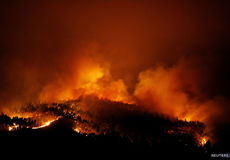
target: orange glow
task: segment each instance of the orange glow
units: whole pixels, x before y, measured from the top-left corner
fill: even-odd
[[[204,145],[207,143],[207,140],[204,136],[201,141],[201,144]]]
[[[151,69],[145,70],[139,73],[138,80],[135,86],[133,93],[129,92],[127,88],[127,85],[122,78],[116,79],[112,76],[109,63],[102,61],[93,60],[87,57],[78,59],[76,63],[77,65],[72,67],[73,69],[65,80],[58,79],[55,83],[51,83],[44,87],[40,95],[41,102],[52,102],[76,99],[83,96],[93,95],[100,99],[104,99],[131,104],[136,104],[142,106],[148,111],[161,113],[187,121],[199,121],[207,123],[212,115],[216,114],[216,106],[219,105],[217,100],[208,100],[201,102],[196,99],[190,98],[188,94],[184,91],[184,87],[189,83],[193,91],[197,93],[196,79],[192,76],[192,82],[188,82],[179,75],[184,73],[184,62],[171,68],[165,68],[161,66]]]
[[[35,113],[23,112],[8,112],[10,111],[6,112],[9,117],[11,118],[15,117],[22,118],[27,118],[34,117],[37,115]],[[39,114],[38,112],[37,114]]]
[[[217,116],[222,113],[221,108],[218,108],[222,102],[221,98],[216,97],[212,99],[207,99],[200,101],[197,97],[201,96],[199,90],[199,81],[195,75],[190,77],[189,79],[179,76],[185,72],[192,72],[185,69],[184,62],[183,61],[172,67],[168,68],[160,66],[143,70],[138,73],[138,78],[135,83],[134,88],[130,91],[124,77],[114,78],[110,64],[106,61],[100,61],[87,57],[76,59],[76,65],[72,65],[72,70],[66,73],[64,78],[60,77],[43,87],[39,96],[39,102],[43,103],[58,102],[68,100],[78,99],[82,97],[93,96],[101,99],[131,104],[134,104],[149,112],[154,112],[167,115],[172,117],[176,117],[179,119],[189,121],[197,121],[204,122],[209,128],[211,125],[211,117]],[[38,125],[32,129],[44,128],[57,119],[40,113],[17,112],[8,114],[11,117],[17,116],[26,118],[31,117],[38,120]],[[89,134],[93,131],[87,127],[79,126],[73,129],[77,132]],[[190,96],[190,91],[197,96],[194,98]],[[92,105],[91,111],[95,104],[94,104],[89,104]],[[13,130],[12,125],[9,130]]]
[[[20,125],[18,125],[14,123],[13,122],[13,126],[9,126],[8,130],[11,131],[17,130],[19,126]]]
[[[80,132],[79,128],[75,128],[74,130],[75,132],[80,133]]]
[[[70,75],[70,79],[65,83],[61,82],[57,82],[57,84],[51,84],[45,87],[40,95],[40,99],[45,102],[60,101],[79,98],[81,96],[93,95],[98,97],[98,98],[111,100],[114,101],[119,101],[127,103],[133,103],[132,98],[128,93],[127,88],[122,79],[115,79],[111,76],[108,65],[100,65],[97,63],[90,60],[83,59],[78,66],[74,71],[73,75]]]
[[[35,104],[49,104],[76,100],[80,101],[85,114],[90,114],[90,118],[81,118],[87,120],[100,117],[117,117],[119,110],[114,102],[122,102],[121,108],[126,104],[130,104],[128,112],[135,106],[145,113],[163,115],[170,118],[178,118],[179,120],[203,122],[210,132],[220,126],[230,123],[229,115],[230,111],[229,86],[229,36],[230,38],[228,7],[224,3],[203,2],[198,3],[186,2],[158,2],[143,0],[146,2],[130,0],[126,1],[103,1],[97,2],[49,3],[30,4],[25,2],[19,4],[3,3],[1,11],[1,31],[0,64],[1,62],[0,73],[1,77],[0,84],[0,112],[6,113],[11,118],[15,117],[22,118],[31,118],[32,121],[36,120],[36,124],[32,124],[33,129],[46,127],[56,120],[58,114],[35,112],[20,111],[21,106],[31,102]],[[91,127],[77,126],[74,131],[82,133],[91,133]],[[109,100],[108,105],[104,105],[100,102],[90,101],[84,97],[95,97],[100,100]],[[10,122],[10,126],[6,125],[4,129],[11,131],[16,130],[22,126],[14,125]],[[109,116],[108,112],[114,112],[113,116]]]
[[[36,129],[43,128],[50,125],[52,122],[57,121],[60,117],[50,115],[46,113],[38,112],[27,112],[20,111],[16,112],[7,112],[7,113],[11,119],[16,118],[14,117],[21,118],[30,118],[32,120],[36,120],[36,124],[34,125],[38,125],[31,128],[33,129]],[[13,123],[13,125],[8,127],[8,130],[11,131],[17,130],[19,126],[18,124]]]
[[[43,125],[36,127],[32,127],[32,129],[38,129],[43,128],[48,126],[55,121],[57,121],[59,118],[55,119],[54,119],[44,123]]]

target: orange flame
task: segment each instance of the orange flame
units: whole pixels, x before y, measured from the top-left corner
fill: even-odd
[[[19,126],[20,125],[18,125],[14,123],[13,122],[13,126],[9,126],[8,130],[11,131],[17,130]]]
[[[98,98],[111,100],[114,101],[121,101],[127,103],[133,103],[132,98],[128,93],[127,88],[122,79],[115,80],[111,75],[108,66],[103,66],[89,60],[82,60],[80,64],[71,77],[71,79],[64,83],[59,81],[56,83],[50,84],[44,88],[40,96],[41,101],[49,102],[56,101],[60,101],[79,98],[80,96],[91,95],[97,96]]]
[[[56,121],[60,118],[59,117],[57,118],[46,122],[42,125],[37,127],[32,127],[32,129],[38,129],[43,128],[48,126],[55,121]]]
[[[204,146],[207,142],[206,136],[205,138],[204,136],[201,140],[201,145]]]

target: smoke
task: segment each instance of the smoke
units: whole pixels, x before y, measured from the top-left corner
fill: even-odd
[[[227,99],[225,95],[222,86],[224,79],[228,77],[222,73],[224,69],[221,64],[223,61],[217,56],[208,54],[204,56],[196,55],[190,56],[186,58],[182,58],[174,65],[170,67],[166,67],[158,66],[153,69],[149,69],[140,73],[134,94],[138,102],[154,112],[162,112],[166,114],[173,115],[182,119],[204,121],[202,122],[211,123],[215,119],[219,119],[225,111]]]
[[[0,6],[0,36],[0,106],[0,110],[12,110],[28,102],[52,102],[78,98],[83,95],[95,95],[100,98],[143,106],[146,111],[162,113],[188,120],[199,120],[212,125],[218,125],[221,116],[224,122],[229,121],[226,115],[229,113],[229,55],[229,2],[225,1],[219,2],[181,2],[169,3],[151,2],[147,0],[143,2],[133,1],[116,1],[106,2],[102,1],[92,2],[63,2],[59,1],[51,2],[12,2],[2,1]]]

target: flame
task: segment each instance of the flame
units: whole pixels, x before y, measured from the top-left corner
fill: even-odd
[[[13,126],[9,126],[8,130],[11,131],[17,130],[19,127],[19,125],[18,125],[14,123],[13,122]]]
[[[55,121],[56,121],[60,118],[57,118],[46,122],[40,126],[36,127],[32,127],[32,129],[38,129],[43,128],[48,126]],[[14,123],[13,124],[13,125],[8,127],[8,130],[11,131],[17,130],[19,127],[19,125]]]
[[[22,118],[29,118],[39,116],[37,115],[41,113],[37,113],[23,112],[19,111],[17,112],[13,112],[7,111],[9,112],[5,112],[11,119],[15,117]]]
[[[128,92],[127,86],[122,79],[115,79],[110,72],[110,67],[108,64],[94,61],[90,59],[83,58],[78,61],[78,65],[73,67],[72,75],[69,75],[66,81],[59,80],[44,87],[40,95],[41,102],[52,102],[69,100],[90,95],[96,96],[100,99],[105,99],[117,102],[132,104],[136,104],[145,107],[145,109],[151,112],[156,112],[165,114],[170,116],[177,117],[182,120],[191,121],[200,121],[206,123],[208,118],[215,112],[217,104],[215,104],[216,100],[213,102],[206,101],[202,102],[190,98],[188,94],[182,89],[185,82],[181,81],[178,75],[178,70],[181,71],[180,66],[168,69],[160,66],[154,69],[148,69],[139,73],[138,81],[136,85],[133,93]]]
[[[78,133],[80,133],[80,132],[79,128],[74,128],[74,131]]]
[[[143,109],[149,112],[154,112],[161,113],[187,121],[197,121],[206,122],[216,110],[216,106],[219,106],[217,99],[200,101],[195,98],[191,98],[188,93],[184,91],[184,86],[193,86],[191,87],[196,93],[198,87],[188,83],[180,77],[178,72],[181,70],[180,65],[170,68],[165,68],[161,66],[151,69],[144,70],[139,73],[138,80],[132,92],[128,90],[123,78],[114,78],[110,70],[110,66],[106,63],[97,62],[89,58],[84,58],[79,60],[76,66],[73,66],[73,69],[70,74],[63,79],[62,77],[44,86],[39,96],[39,100],[42,102],[56,102],[74,99],[78,99],[81,97],[92,95],[100,99],[102,99],[129,104],[134,104],[138,106],[142,106]],[[12,117],[16,115],[22,117],[32,117],[39,120],[41,125],[37,127],[32,127],[35,129],[46,127],[57,119],[45,119],[44,116],[39,113],[21,113],[17,115],[17,113],[10,116]],[[88,129],[77,127],[73,129],[77,132],[86,133],[92,132]],[[12,130],[12,127],[8,130]]]
[[[40,95],[41,102],[63,101],[71,99],[77,99],[82,96],[92,95],[96,96],[101,99],[107,99],[113,101],[117,101],[127,103],[134,103],[131,96],[128,92],[125,84],[122,79],[114,79],[111,74],[108,65],[99,64],[90,60],[83,59],[77,67],[73,72],[73,75],[69,76],[72,78],[66,82],[58,81],[55,83],[50,84],[44,88]]]
[[[55,119],[54,119],[44,123],[43,125],[36,127],[32,127],[32,129],[38,129],[43,128],[48,126],[55,121],[57,121],[59,118]]]
[[[85,126],[82,124],[77,124],[74,128],[73,126],[73,130],[78,133],[81,134],[87,135],[92,133],[96,135],[97,135],[101,134],[94,129],[89,126]]]
[[[32,129],[36,129],[43,128],[50,125],[52,122],[57,121],[60,117],[61,116],[56,117],[58,116],[49,115],[49,113],[45,113],[37,111],[33,112],[15,111],[17,112],[7,112],[7,115],[12,119],[16,117],[19,118],[30,118],[32,120],[36,120],[36,125],[41,124],[38,126],[32,127]],[[15,123],[12,124],[14,125],[9,126],[8,129],[9,131],[13,131],[18,129],[19,127],[19,125]],[[26,126],[26,128],[29,128],[29,126]],[[63,112],[65,112],[64,110]]]
[[[209,140],[205,137],[201,137],[201,138],[200,142],[203,147],[207,142]]]
[[[201,144],[204,145],[207,143],[207,139],[205,138],[206,137],[202,138]]]
[[[4,42],[6,38],[6,52],[0,57],[2,65],[1,70],[1,85],[1,105],[8,105],[7,103],[21,103],[30,101],[43,102],[54,102],[75,99],[83,96],[94,95],[100,99],[104,99],[131,104],[135,104],[147,112],[155,112],[169,115],[188,121],[200,121],[205,123],[209,120],[218,121],[224,107],[213,97],[227,95],[227,87],[223,87],[222,80],[228,82],[228,78],[224,76],[228,67],[226,62],[225,53],[216,55],[216,51],[223,50],[224,47],[215,42],[215,35],[211,40],[203,41],[207,38],[199,19],[192,17],[200,14],[192,14],[186,10],[186,14],[175,18],[177,23],[168,26],[168,19],[171,24],[171,11],[158,17],[151,5],[141,4],[140,9],[135,2],[131,10],[124,9],[124,13],[131,13],[124,16],[123,11],[116,17],[113,10],[107,15],[108,8],[102,11],[100,5],[94,4],[85,11],[92,10],[96,13],[95,18],[89,18],[87,14],[68,15],[71,7],[68,7],[67,18],[62,13],[60,24],[67,24],[66,27],[59,25],[59,19],[47,24],[53,26],[58,26],[57,30],[52,31],[47,33],[43,32],[47,27],[44,23],[40,23],[39,18],[31,18],[32,21],[38,21],[39,26],[45,28],[40,28],[36,26],[30,28],[30,32],[26,32],[25,38],[17,36],[21,41],[22,45],[18,45],[18,40],[13,40],[14,35],[18,35],[17,29],[8,27],[9,37],[2,37]],[[19,117],[25,118],[30,117],[40,119],[39,112],[31,115],[24,113],[20,113]],[[215,15],[215,22],[209,24],[214,27],[213,31],[218,31],[215,26],[223,26]],[[27,21],[25,22],[20,20],[22,32],[27,30]],[[84,15],[78,23],[73,22],[71,17],[77,18],[79,15]],[[51,124],[48,122],[54,119],[47,121],[42,119],[41,128]],[[173,32],[182,26],[185,26],[182,33]],[[187,21],[183,22],[184,17],[190,17],[196,21]],[[213,48],[209,48],[206,44],[213,44],[218,45]],[[184,35],[193,36],[184,42],[186,36]],[[14,130],[15,126],[10,126],[8,130]],[[194,50],[200,52],[205,53],[193,53]],[[60,28],[61,34],[56,33]],[[81,9],[76,9],[76,11],[81,11]],[[12,45],[12,49],[7,48]],[[214,101],[209,102],[210,98]],[[16,16],[15,20],[20,17]],[[165,8],[165,4],[161,5]],[[173,4],[173,8],[177,8]],[[37,15],[37,11],[33,14]],[[13,113],[10,117],[14,117]]]

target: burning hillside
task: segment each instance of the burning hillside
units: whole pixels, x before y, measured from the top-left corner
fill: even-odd
[[[114,143],[125,148],[140,150],[163,150],[166,145],[169,152],[173,148],[185,151],[186,154],[195,155],[210,156],[210,151],[229,152],[225,144],[230,143],[229,133],[230,95],[230,62],[229,49],[230,35],[230,26],[229,1],[190,2],[184,1],[173,2],[169,1],[160,2],[147,0],[139,1],[126,0],[106,1],[97,0],[92,2],[80,1],[22,1],[9,1],[1,0],[0,5],[0,114],[0,134],[12,137],[18,135],[70,135],[87,144],[102,144],[110,146]]]
[[[205,126],[203,123],[196,121],[191,121],[189,122],[176,119],[157,114],[151,114],[141,110],[139,106],[95,98],[97,97],[89,96],[80,99],[56,103],[41,104],[35,105],[29,104],[22,108],[20,111],[6,115],[2,114],[1,117],[1,131],[16,132],[22,130],[36,130],[46,128],[60,119],[71,121],[71,125],[67,127],[80,134],[86,135],[93,135],[97,136],[101,135],[105,135],[113,133],[118,133],[120,137],[128,138],[130,142],[135,142],[139,143],[141,142],[151,145],[159,141],[164,141],[168,138],[176,137],[181,138],[186,142],[182,143],[189,145],[202,146],[206,144],[205,133]]]
[[[145,151],[152,151],[158,148],[160,152],[170,150],[174,147],[172,151],[179,149],[195,157],[200,156],[206,157],[210,150],[210,142],[207,143],[208,140],[205,131],[205,126],[203,123],[196,121],[185,121],[155,113],[149,113],[140,109],[140,106],[124,103],[101,99],[93,96],[88,96],[86,97],[82,97],[76,100],[64,101],[58,103],[30,104],[26,105],[16,112],[7,115],[3,114],[0,117],[0,135],[6,138],[18,136],[36,137],[45,136],[62,136],[67,137],[71,136],[73,141],[80,145],[88,144],[89,146],[96,145],[99,147],[117,147],[117,150]],[[161,146],[161,150],[157,147]]]

